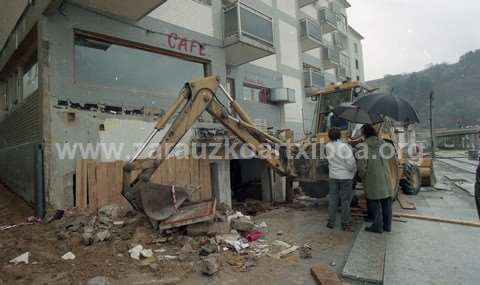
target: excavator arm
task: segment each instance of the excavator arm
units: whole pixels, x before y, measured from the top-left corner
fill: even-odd
[[[265,144],[281,143],[283,148],[287,147],[285,142],[258,129],[248,115],[228,93],[220,83],[218,77],[208,77],[203,79],[186,83],[180,94],[170,108],[160,119],[153,130],[142,145],[124,167],[123,188],[122,193],[134,208],[142,210],[152,219],[159,221],[165,219],[182,203],[189,198],[188,189],[165,191],[165,186],[157,185],[150,181],[153,174],[203,113],[207,112],[225,127],[241,141],[247,144],[258,157],[265,160],[268,165],[282,175],[291,177],[295,176],[292,163],[287,160],[286,156],[279,155]],[[171,120],[173,121],[166,131],[160,142],[154,159],[138,159],[158,133],[167,127]],[[216,93],[219,88],[226,95],[232,108],[237,116],[233,115],[216,97]],[[282,154],[288,151],[284,149]]]

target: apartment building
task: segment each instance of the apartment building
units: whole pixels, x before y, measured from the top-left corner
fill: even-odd
[[[29,202],[35,203],[43,189],[48,203],[57,209],[74,205],[75,160],[62,159],[59,154],[58,143],[101,143],[122,142],[129,146],[120,150],[124,154],[133,153],[135,143],[141,142],[161,115],[175,99],[182,84],[186,81],[209,75],[219,75],[229,91],[251,116],[257,125],[268,130],[287,128],[294,130],[296,140],[305,137],[310,132],[315,104],[304,95],[330,83],[350,79],[363,81],[362,36],[349,25],[346,12],[350,4],[345,0],[240,0],[197,0],[87,1],[83,0],[17,1],[0,0],[2,25],[0,35],[0,179]],[[218,199],[222,202],[231,203],[231,190],[248,179],[262,181],[260,198],[268,200],[284,200],[285,181],[277,178],[261,161],[253,160],[212,161],[212,182],[226,194]],[[214,122],[206,122],[200,128],[221,128]],[[111,160],[102,153],[98,160]],[[186,139],[192,139],[196,133],[194,129]]]

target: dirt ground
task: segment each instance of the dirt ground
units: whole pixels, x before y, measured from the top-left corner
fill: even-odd
[[[134,222],[128,222],[111,240],[86,246],[82,243],[81,235],[75,233],[65,234],[65,228],[79,220],[90,218],[86,213],[66,211],[63,218],[48,224],[31,224],[0,231],[0,284],[85,284],[91,277],[104,276],[111,278],[112,284],[278,284],[315,284],[309,273],[311,265],[322,264],[328,266],[334,271],[340,271],[353,242],[354,233],[337,230],[330,230],[325,227],[327,217],[325,200],[316,205],[302,208],[278,207],[253,217],[256,223],[266,222],[267,227],[260,230],[265,234],[261,241],[272,249],[276,249],[270,245],[277,240],[300,246],[307,244],[312,248],[312,259],[302,259],[297,251],[281,259],[275,259],[266,255],[251,260],[248,267],[236,266],[238,262],[243,263],[248,259],[246,255],[237,255],[230,250],[220,252],[220,271],[212,276],[202,275],[200,258],[196,248],[187,254],[182,254],[183,248],[182,236],[159,242],[160,235],[151,228],[146,219],[136,216],[123,218]],[[33,215],[32,209],[12,193],[2,187],[0,191],[0,226],[25,222],[28,217]],[[137,244],[141,244],[145,247],[156,251],[153,259],[135,260],[129,256],[128,250]],[[29,264],[13,264],[8,261],[27,251],[31,253]],[[75,260],[64,260],[60,257],[70,251],[76,255]],[[191,241],[197,244],[209,239],[201,238]],[[178,256],[175,260],[162,258],[169,255]]]

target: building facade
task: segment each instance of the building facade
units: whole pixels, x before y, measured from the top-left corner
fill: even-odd
[[[141,142],[153,127],[155,122],[174,100],[184,81],[217,74],[233,96],[251,116],[259,127],[269,130],[287,128],[293,129],[297,140],[309,133],[313,119],[314,105],[305,95],[328,84],[349,79],[363,81],[362,36],[349,26],[346,11],[350,5],[346,0],[261,0],[180,0],[106,1],[96,2],[79,0],[57,1],[13,1],[1,0],[0,5],[16,6],[1,11],[0,16],[6,23],[1,30],[0,81],[0,180],[30,202],[35,203],[35,182],[41,172],[47,202],[55,208],[71,207],[74,203],[75,160],[82,156],[76,149],[70,160],[63,157],[69,153],[64,144],[101,144],[122,143],[121,156],[135,151],[135,143]],[[262,181],[262,187],[273,188],[277,183],[270,171],[256,161],[242,161],[235,169],[243,169],[245,177]],[[231,161],[215,161],[213,169],[217,187],[231,193]],[[265,199],[283,199],[281,195],[272,194],[271,189],[262,189]],[[43,152],[40,173],[34,162],[40,148]],[[114,159],[102,150],[97,160],[108,161]],[[219,200],[230,204],[230,196]],[[218,128],[213,121],[208,127]],[[195,136],[195,129],[187,137]]]

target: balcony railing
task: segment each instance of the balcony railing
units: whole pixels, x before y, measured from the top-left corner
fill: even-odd
[[[337,28],[337,21],[338,21],[337,17],[335,13],[332,9],[326,7],[319,10],[318,16],[321,27],[322,33],[324,34],[332,32],[336,30]]]
[[[304,71],[304,75],[305,87],[316,87],[320,88],[325,86],[325,81],[324,76],[322,72],[313,68],[305,68]]]
[[[274,44],[274,39],[272,18],[245,4],[240,2],[235,3],[224,10],[224,44],[227,56],[227,64],[238,65],[246,63],[275,53]]]
[[[310,19],[307,18],[300,20],[300,27],[302,46],[303,51],[307,51],[316,48],[321,47],[323,43],[322,33],[321,32],[320,25],[316,23]]]
[[[333,47],[325,47],[322,52],[323,64],[324,69],[331,69],[335,68],[339,65],[340,59],[340,55],[338,50]]]

